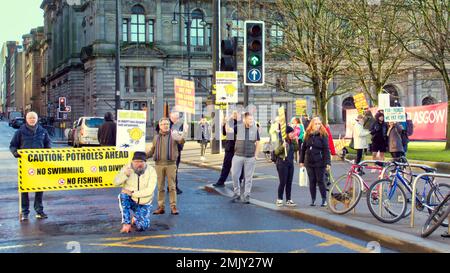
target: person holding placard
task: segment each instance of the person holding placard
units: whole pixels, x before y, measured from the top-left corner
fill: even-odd
[[[389,126],[387,134],[388,135],[388,139],[389,151],[394,159],[394,160],[403,157],[405,153],[404,152],[403,144],[401,136],[401,133],[403,129],[401,125],[399,123],[393,122],[389,122]]]

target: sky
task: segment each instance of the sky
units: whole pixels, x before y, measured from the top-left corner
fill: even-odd
[[[0,0],[0,49],[5,41],[17,41],[22,42],[22,35],[30,33],[30,30],[39,26],[43,26],[43,10],[39,8],[43,0]]]

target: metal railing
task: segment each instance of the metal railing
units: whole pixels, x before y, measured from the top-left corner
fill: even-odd
[[[446,178],[450,179],[450,175],[449,174],[435,173],[421,173],[423,174],[419,174],[414,180],[412,186],[412,199],[411,212],[411,216],[410,227],[413,228],[414,228],[415,206],[416,202],[416,183],[424,176],[429,176],[433,177]],[[450,234],[450,223],[448,230]],[[449,224],[450,222],[450,215],[449,217]]]

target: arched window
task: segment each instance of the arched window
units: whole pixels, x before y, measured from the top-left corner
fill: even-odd
[[[273,23],[271,27],[270,30],[270,41],[272,46],[279,46],[283,44],[284,38],[284,34],[282,26],[283,22],[283,18],[280,14],[276,14],[273,16],[274,24]]]
[[[131,26],[131,42],[145,43],[146,39],[146,31],[145,12],[144,8],[140,5],[136,5],[132,7]]]
[[[428,105],[437,104],[437,100],[431,96],[429,96],[425,97],[422,101],[422,104],[423,106]]]
[[[391,107],[395,107],[400,105],[400,100],[398,92],[396,87],[392,85],[387,85],[382,88],[386,91],[386,92],[390,94],[390,105]]]
[[[241,20],[238,16],[237,10],[232,13],[231,19],[232,17],[231,33],[231,37],[236,37],[238,38],[238,42],[242,43],[244,40],[244,20]]]
[[[199,9],[195,9],[191,14],[191,29],[190,27],[191,45],[194,46],[204,46],[205,44],[205,31],[206,33],[204,18],[204,13]],[[185,43],[187,43],[187,26],[186,24],[185,31]]]

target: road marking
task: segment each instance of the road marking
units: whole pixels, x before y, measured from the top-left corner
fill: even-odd
[[[256,234],[273,233],[305,233],[325,240],[326,241],[317,245],[319,247],[325,247],[335,245],[339,245],[351,250],[358,252],[368,252],[367,248],[343,239],[312,229],[289,229],[285,230],[255,230],[233,231],[212,232],[192,233],[177,234],[157,235],[133,237],[134,238],[124,237],[117,237],[103,238],[102,241],[111,242],[111,243],[90,244],[92,245],[110,247],[146,248],[149,249],[177,250],[182,251],[207,252],[218,252],[241,253],[254,253],[257,251],[230,250],[218,249],[185,248],[181,247],[146,245],[134,244],[145,240],[154,239],[164,239],[180,237],[211,236],[236,235]],[[303,253],[307,250],[300,249],[292,251],[294,253]]]
[[[180,247],[159,246],[155,245],[132,245],[124,243],[112,243],[110,244],[91,244],[89,245],[96,246],[117,247],[133,248],[150,249],[172,250],[179,251],[205,252],[230,253],[259,253],[261,252],[247,251],[237,250],[215,249],[192,248]]]
[[[43,245],[43,243],[38,243],[40,244],[34,244],[18,245],[4,246],[0,246],[0,250],[5,250],[18,248],[33,247],[42,247]]]

